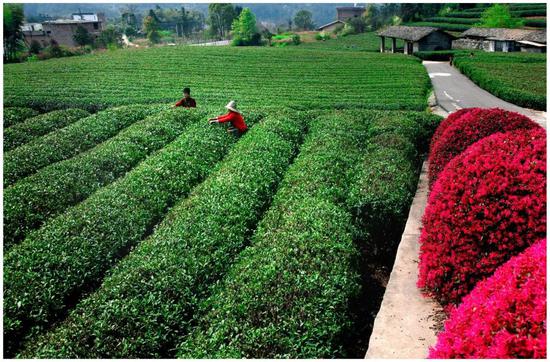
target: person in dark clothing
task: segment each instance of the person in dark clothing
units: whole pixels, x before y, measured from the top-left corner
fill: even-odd
[[[229,112],[225,115],[212,118],[208,120],[210,124],[217,123],[229,123],[232,125],[226,130],[230,133],[237,137],[241,136],[247,132],[248,128],[240,112],[237,108],[235,101],[230,101],[225,107]]]
[[[196,108],[196,103],[195,99],[191,98],[190,93],[190,88],[186,87],[183,90],[183,98],[176,103],[173,107],[175,107]]]

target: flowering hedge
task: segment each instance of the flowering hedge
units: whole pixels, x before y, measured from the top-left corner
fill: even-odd
[[[460,306],[451,313],[451,317],[445,324],[445,330],[439,335],[437,345],[430,350],[429,357],[442,359],[459,358],[503,358],[512,359],[520,358],[541,359],[546,358],[546,242],[544,238],[533,245],[521,254],[511,259],[497,270],[493,276],[477,285]]]
[[[546,135],[542,128],[495,134],[480,141],[450,162],[434,186],[429,198],[423,221],[424,226],[421,236],[421,245],[419,287],[424,288],[443,304],[456,303],[473,288],[478,281],[491,275],[498,266],[546,234]]]
[[[497,108],[492,109],[473,109],[450,123],[444,122],[447,126],[442,133],[438,135],[437,141],[433,144],[430,150],[429,161],[429,175],[430,185],[433,186],[433,184],[448,162],[461,153],[470,145],[483,138],[498,132],[504,132],[519,129],[527,129],[539,127],[537,124],[526,117],[517,113],[505,111]]]
[[[433,148],[441,136],[448,127],[464,115],[480,108],[464,108],[450,114],[442,121],[441,121],[439,125],[435,131],[431,139],[430,148],[430,153]]]

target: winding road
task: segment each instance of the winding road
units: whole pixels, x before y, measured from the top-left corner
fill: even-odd
[[[447,62],[429,61],[424,61],[423,63],[430,77],[438,104],[446,113],[451,113],[462,108],[479,107],[487,108],[498,107],[503,109],[520,113],[529,117],[537,122],[546,128],[546,112],[523,108],[503,100],[482,89],[461,73]]]

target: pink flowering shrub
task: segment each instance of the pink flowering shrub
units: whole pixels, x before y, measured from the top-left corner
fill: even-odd
[[[464,108],[454,112],[450,114],[442,121],[441,121],[439,125],[435,131],[431,139],[430,146],[430,154],[432,149],[437,142],[437,141],[448,127],[467,113],[480,108]]]
[[[442,359],[459,358],[477,359],[494,358],[514,359],[519,358],[542,359],[546,357],[546,239],[537,242],[526,250],[503,265],[488,279],[479,283],[458,308],[454,309],[445,325],[444,331],[439,334],[437,344],[430,350],[429,357]]]
[[[477,142],[449,163],[436,182],[430,195],[423,219],[423,228],[420,240],[420,257],[418,286],[437,299],[441,304],[458,303],[480,280],[493,274],[496,268],[546,234],[546,135],[542,128],[495,134]]]
[[[489,109],[474,108],[463,114],[459,117],[458,116],[451,118],[451,121],[444,121],[442,131],[436,135],[436,139],[431,146],[429,157],[429,179],[431,187],[448,162],[461,153],[470,145],[483,138],[498,132],[504,132],[519,129],[528,129],[540,127],[534,122],[528,118],[518,113],[505,111],[497,108]]]

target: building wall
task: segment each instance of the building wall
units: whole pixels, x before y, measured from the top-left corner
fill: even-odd
[[[361,8],[357,8],[355,9],[337,9],[337,20],[344,21],[345,21],[351,18],[358,17],[359,17],[364,13],[365,9]]]
[[[521,46],[520,48],[521,52],[532,53],[546,53],[546,47],[539,47],[525,46]]]
[[[59,45],[70,47],[75,47],[79,45],[73,41],[73,36],[78,26],[84,27],[93,37],[97,37],[101,31],[101,23],[97,22],[91,22],[89,23],[44,23],[43,25],[44,31],[49,38],[55,39]]]
[[[338,28],[342,27],[345,24],[340,23],[336,23],[329,26],[327,26],[321,29],[321,31],[328,32],[332,32]]]
[[[39,42],[42,46],[43,47],[49,46],[50,44],[51,37],[47,36],[45,32],[41,31],[40,32],[36,32],[24,31],[23,33],[25,44],[30,45],[33,40],[35,40]]]
[[[462,39],[457,39],[452,41],[452,49],[478,50],[491,51],[493,46],[492,42],[480,39],[460,38]]]
[[[452,38],[448,35],[444,33],[440,32],[433,32],[419,41],[418,43],[415,43],[415,51],[426,51],[443,50],[447,50],[451,49],[452,45]]]

